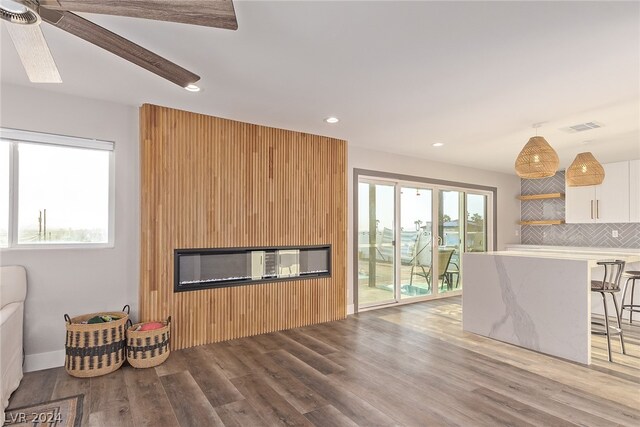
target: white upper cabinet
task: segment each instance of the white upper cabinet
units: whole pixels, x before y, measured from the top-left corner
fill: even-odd
[[[605,176],[603,183],[596,186],[574,187],[566,186],[566,223],[617,223],[640,222],[638,194],[640,190],[638,180],[638,161],[631,162],[626,161],[604,164]]]
[[[565,196],[565,223],[591,223],[595,222],[594,208],[595,200],[595,186],[571,187],[567,186]]]
[[[640,160],[634,160],[630,162],[629,174],[630,176],[630,194],[629,198],[630,204],[630,222],[640,222]]]
[[[630,186],[629,175],[629,161],[603,164],[605,175],[603,183],[595,187],[595,212],[596,222],[603,223],[625,223],[630,221],[629,208],[630,204],[629,197],[629,190]]]

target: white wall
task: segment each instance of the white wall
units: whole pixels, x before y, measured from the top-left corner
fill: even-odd
[[[139,208],[140,202],[139,179],[138,111],[135,107],[105,102],[12,85],[1,85],[0,90],[0,126],[28,130],[115,141],[116,194],[115,219],[115,247],[110,249],[65,250],[41,249],[0,250],[0,265],[24,265],[28,272],[28,290],[25,319],[25,347],[28,370],[62,365],[65,333],[63,314],[75,315],[102,310],[119,310],[123,304],[130,304],[136,311],[138,302],[139,264]],[[353,220],[353,169],[357,168],[498,187],[498,249],[509,243],[519,243],[519,237],[515,235],[520,214],[520,205],[516,197],[520,191],[520,181],[516,176],[485,171],[354,147],[349,147],[348,186],[349,221],[348,242],[348,304],[353,304],[353,244],[352,240]]]
[[[63,316],[66,312],[72,316],[90,312],[121,309],[124,304],[130,304],[133,310],[137,310],[139,271],[139,168],[138,108],[17,86],[1,85],[0,90],[0,126],[19,129],[115,141],[115,247],[107,249],[21,249],[0,251],[0,265],[23,265],[27,268],[28,282],[25,317],[25,349],[27,370],[43,369],[52,366],[61,366],[64,362],[65,330]]]
[[[520,216],[520,203],[516,196],[520,194],[520,180],[516,174],[506,174],[459,166],[417,158],[349,146],[348,157],[348,198],[349,220],[347,281],[349,310],[352,310],[353,298],[353,240],[354,218],[353,195],[353,169],[362,169],[459,182],[493,187],[497,187],[497,250],[503,250],[506,244],[519,243],[521,238],[515,232],[520,229],[518,223]]]

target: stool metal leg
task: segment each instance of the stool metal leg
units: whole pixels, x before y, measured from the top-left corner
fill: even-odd
[[[612,359],[611,346],[610,340],[609,321],[607,304],[605,294],[604,292],[600,292],[603,299],[604,310],[605,320],[605,330],[607,342],[608,359],[611,363]]]
[[[619,331],[619,336],[622,352],[622,354],[626,354],[624,343],[622,327],[620,317],[621,319],[621,312],[619,309],[615,294],[611,294],[613,300],[614,306],[616,313],[616,318]]]
[[[625,309],[625,306],[626,294],[629,282],[633,278],[629,277],[625,282],[625,283],[622,290],[621,305],[620,320],[622,321],[623,314]]]
[[[635,280],[634,278],[632,282],[631,295],[631,300],[630,305],[631,303],[630,316],[630,322],[628,323],[632,324],[633,311],[634,307],[634,296],[635,284]]]

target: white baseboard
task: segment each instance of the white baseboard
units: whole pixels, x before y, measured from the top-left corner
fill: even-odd
[[[354,313],[354,304],[351,304],[347,305],[347,315],[355,314]]]
[[[27,372],[37,371],[46,369],[64,366],[65,354],[65,349],[56,351],[41,353],[26,355],[24,366],[24,371]]]

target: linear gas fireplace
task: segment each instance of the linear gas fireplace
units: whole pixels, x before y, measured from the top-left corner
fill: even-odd
[[[211,249],[175,249],[174,254],[174,292],[262,283],[285,280],[297,280],[307,278],[331,277],[331,245],[317,246],[283,247],[237,248]]]

